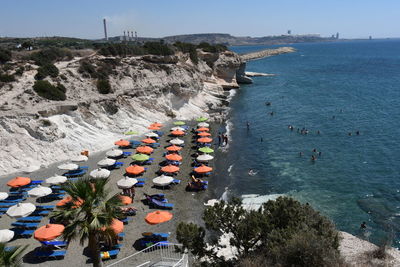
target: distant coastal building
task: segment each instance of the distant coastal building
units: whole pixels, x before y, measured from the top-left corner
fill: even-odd
[[[336,35],[336,39],[339,39],[339,32],[337,32]]]
[[[287,33],[289,35],[291,35],[291,30],[288,30]]]
[[[369,36],[369,40],[372,40],[372,36]]]

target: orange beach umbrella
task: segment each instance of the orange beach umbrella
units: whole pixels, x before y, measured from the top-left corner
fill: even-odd
[[[170,212],[157,210],[157,211],[150,213],[147,214],[145,218],[145,221],[149,224],[153,225],[169,221],[170,220],[174,217],[173,216]]]
[[[143,173],[145,171],[144,167],[137,165],[133,165],[131,166],[130,166],[125,169],[127,174],[137,175]]]
[[[119,198],[121,200],[122,204],[127,205],[132,204],[132,198],[131,198],[127,196],[120,195]]]
[[[178,130],[171,131],[171,134],[177,136],[182,136],[186,133],[183,131],[179,130]]]
[[[59,206],[57,207],[63,206],[72,201],[72,197],[70,196],[68,196],[64,198],[57,203],[56,206]],[[78,199],[78,200],[74,202],[75,206],[80,206],[82,205],[84,201],[82,199]]]
[[[181,156],[177,154],[169,154],[164,157],[167,159],[173,161],[180,161],[182,160],[182,156]]]
[[[160,130],[160,127],[154,126],[152,126],[152,125],[147,128],[150,130]]]
[[[173,151],[174,152],[179,151],[183,148],[175,145],[171,145],[173,146],[168,146],[166,149],[169,151]]]
[[[34,232],[34,238],[39,241],[49,241],[54,239],[60,236],[63,232],[65,228],[64,225],[60,224],[46,224],[46,225],[39,228]]]
[[[145,138],[147,139],[143,139],[142,142],[148,144],[156,143],[156,141],[155,140],[150,138]]]
[[[211,136],[211,134],[207,132],[200,132],[196,135],[202,136],[200,137],[204,137]]]
[[[205,137],[197,139],[198,142],[203,143],[211,143],[212,141],[212,139],[207,137]]]
[[[210,167],[203,165],[202,166],[195,168],[194,171],[201,174],[211,172],[213,169]]]
[[[124,228],[123,222],[117,219],[113,219],[109,227],[111,229],[116,233],[114,234],[118,234],[122,232],[123,232]],[[104,226],[102,229],[103,231],[107,229]]]
[[[136,151],[139,153],[146,154],[151,154],[153,152],[153,148],[152,148],[148,146],[139,146],[141,147],[137,147]]]
[[[31,183],[31,179],[27,177],[17,177],[12,179],[6,184],[9,186],[15,188],[27,185]]]
[[[178,172],[180,169],[179,167],[172,165],[168,165],[161,168],[162,173],[163,172],[170,173]]]
[[[152,123],[150,126],[158,127],[162,127],[163,125],[163,124],[156,122]]]
[[[209,128],[202,127],[195,130],[199,132],[205,132],[203,131],[209,132]]]
[[[117,141],[113,144],[117,145],[121,147],[125,147],[130,146],[130,142],[126,140],[121,139]]]

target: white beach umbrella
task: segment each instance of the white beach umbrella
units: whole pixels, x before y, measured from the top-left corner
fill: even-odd
[[[123,151],[118,149],[113,149],[111,150],[107,152],[106,151],[106,156],[111,157],[118,157],[122,155],[123,153]]]
[[[10,195],[6,192],[0,192],[0,200],[3,200],[5,199]]]
[[[13,239],[15,233],[13,233],[15,232],[8,229],[3,229],[1,230],[0,231],[0,243],[4,243],[8,242]]]
[[[135,185],[138,181],[138,180],[134,178],[125,177],[117,181],[117,186],[121,189],[126,189],[130,188]]]
[[[214,157],[208,154],[202,154],[204,155],[200,155],[195,159],[200,162],[205,162],[213,159]]]
[[[28,216],[36,210],[36,206],[34,204],[30,203],[19,203],[15,205],[10,207],[7,211],[6,214],[11,217],[14,218],[19,218]]]
[[[197,124],[199,127],[209,127],[209,124],[205,122],[201,122]]]
[[[150,132],[144,135],[147,137],[159,137],[159,135],[153,132]]]
[[[184,141],[178,138],[176,138],[169,141],[169,142],[174,145],[179,145],[184,144]]]
[[[72,163],[65,163],[67,164],[62,164],[58,166],[58,169],[63,170],[65,170],[69,171],[76,170],[79,168],[79,165]]]
[[[159,176],[153,179],[153,183],[158,186],[166,186],[170,184],[174,180],[173,178],[169,176],[168,176],[163,175]]]
[[[52,189],[49,187],[45,187],[40,185],[28,191],[28,195],[32,197],[41,197],[46,196],[52,193]]]
[[[116,160],[108,158],[104,159],[98,162],[97,165],[101,167],[105,167],[114,165],[116,161]]]
[[[181,127],[177,126],[176,127],[172,127],[171,130],[172,131],[177,131],[175,130],[181,131],[185,131],[187,130]]]
[[[79,156],[75,156],[71,158],[71,161],[74,162],[84,162],[88,160],[88,157],[84,155],[77,155]]]
[[[45,180],[46,183],[49,184],[55,184],[53,185],[65,183],[67,181],[67,177],[59,175],[55,175],[55,176],[50,177]]]
[[[109,170],[101,168],[97,168],[99,169],[96,169],[90,172],[90,176],[93,178],[95,178],[104,179],[109,177],[111,172]]]

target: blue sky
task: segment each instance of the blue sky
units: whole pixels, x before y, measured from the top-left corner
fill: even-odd
[[[201,0],[150,0],[144,1],[128,0],[1,0],[0,17],[0,36],[28,37],[41,36],[68,36],[84,38],[103,38],[102,18],[107,18],[109,36],[121,35],[124,30],[130,30],[137,31],[139,36],[158,37],[180,34],[199,33],[229,33],[236,36],[262,36],[283,34],[290,28],[294,34],[318,33],[324,36],[329,36],[339,31],[342,38],[377,37],[400,37],[400,0],[256,0]]]

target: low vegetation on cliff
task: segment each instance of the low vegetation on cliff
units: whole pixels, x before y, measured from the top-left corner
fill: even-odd
[[[45,80],[37,80],[39,81],[35,81],[35,83],[33,87],[33,89],[38,95],[42,97],[50,100],[61,101],[66,100],[66,88],[61,84],[57,84],[57,86],[52,85],[51,83]]]
[[[244,209],[239,199],[232,199],[230,203],[220,202],[205,210],[203,217],[205,224],[205,229],[192,223],[181,222],[177,228],[177,239],[205,266],[253,266],[257,265],[266,266],[339,266],[342,262],[339,251],[339,234],[331,222],[308,205],[304,205],[293,199],[285,197],[281,197],[274,201],[269,201],[263,204],[259,210],[248,210]],[[218,240],[222,235],[229,239],[230,251],[234,251],[233,255],[224,254],[221,250],[223,246],[219,244]],[[209,240],[206,240],[206,229],[210,236]]]

